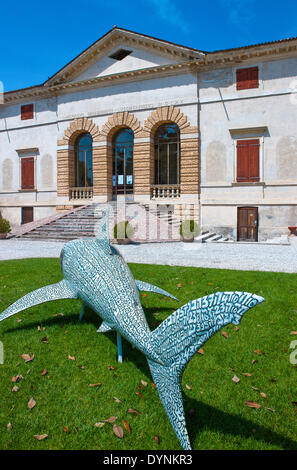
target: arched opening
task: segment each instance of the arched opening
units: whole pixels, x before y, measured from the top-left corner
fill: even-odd
[[[122,128],[114,135],[112,143],[113,156],[112,167],[113,171],[112,176],[113,196],[133,194],[133,155],[134,133],[131,128]]]
[[[168,123],[160,126],[157,130],[154,137],[154,185],[179,185],[180,181],[180,136],[179,127],[173,123]]]
[[[93,140],[90,133],[84,133],[79,136],[75,141],[74,172],[74,179],[76,188],[93,188],[93,155],[92,144]]]

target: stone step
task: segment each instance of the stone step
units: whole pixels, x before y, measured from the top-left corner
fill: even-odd
[[[215,235],[212,236],[207,238],[205,241],[207,243],[218,241],[223,238],[222,235],[213,234]]]

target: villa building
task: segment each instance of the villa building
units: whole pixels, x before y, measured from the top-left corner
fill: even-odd
[[[42,84],[4,93],[4,102],[0,107],[0,214],[14,224],[20,224],[52,215],[60,211],[94,202],[99,203],[114,200],[129,200],[148,205],[171,205],[177,218],[193,217],[203,229],[230,236],[234,239],[258,241],[288,233],[288,227],[297,224],[297,38],[213,52],[205,52],[115,27]]]

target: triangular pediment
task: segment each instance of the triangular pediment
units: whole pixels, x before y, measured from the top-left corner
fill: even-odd
[[[98,77],[148,68],[165,65],[182,63],[203,57],[204,53],[195,49],[186,47],[119,28],[115,27],[71,61],[54,75],[48,79],[45,85],[52,85],[86,80]]]

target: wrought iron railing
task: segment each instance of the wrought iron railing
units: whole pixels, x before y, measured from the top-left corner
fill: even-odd
[[[179,183],[174,185],[155,185],[151,186],[151,198],[154,199],[180,198],[180,187]]]
[[[93,188],[91,187],[75,187],[70,189],[70,198],[76,200],[84,199],[84,200],[93,198]]]

